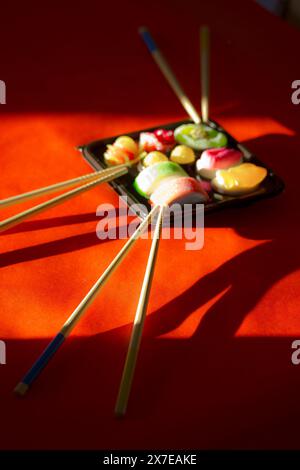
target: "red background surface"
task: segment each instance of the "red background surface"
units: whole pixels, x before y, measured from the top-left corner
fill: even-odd
[[[206,216],[205,248],[197,252],[184,250],[184,241],[161,241],[158,260],[142,345],[126,420],[115,420],[113,410],[150,242],[140,241],[97,298],[82,321],[23,401],[12,395],[13,388],[124,243],[120,240],[100,242],[95,235],[97,205],[103,202],[118,203],[113,189],[104,185],[1,235],[0,338],[7,342],[7,365],[0,366],[0,445],[2,449],[111,448],[299,448],[299,402],[300,368],[291,364],[291,341],[300,337],[299,295],[299,233],[300,108],[291,104],[291,82],[299,77],[299,33],[250,1],[167,1],[161,2],[67,2],[8,4],[1,6],[0,52],[1,78],[7,85],[7,105],[0,107],[1,198],[88,172],[89,168],[74,146],[95,139],[184,118],[185,114],[167,86],[137,34],[137,26],[147,24],[195,103],[199,103],[199,68],[198,25],[208,23],[212,31],[212,100],[211,115],[285,179],[287,189],[282,196],[247,207]],[[1,212],[2,219],[18,209],[11,208]]]

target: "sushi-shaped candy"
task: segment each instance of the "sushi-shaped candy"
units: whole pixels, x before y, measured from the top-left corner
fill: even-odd
[[[171,130],[158,129],[153,132],[142,132],[140,135],[139,145],[141,151],[151,152],[156,150],[162,152],[167,152],[171,150],[175,144],[174,136],[174,132]]]
[[[170,157],[171,161],[175,162],[176,163],[184,165],[186,164],[190,164],[194,162],[196,157],[194,152],[192,148],[185,146],[187,145],[177,145],[172,151]]]
[[[151,202],[156,205],[170,205],[176,203],[182,204],[186,204],[203,203],[208,200],[208,196],[206,192],[202,187],[201,183],[194,178],[190,177],[179,177],[165,180],[161,182],[157,188],[150,197]]]
[[[141,171],[135,179],[133,186],[138,193],[147,198],[153,193],[163,179],[170,178],[187,176],[187,173],[177,164],[173,162],[167,161],[165,162],[160,162],[150,166]]]
[[[127,163],[129,161],[133,160],[137,157],[138,153],[138,146],[136,142],[132,138],[128,136],[121,136],[116,139],[113,145],[107,145],[107,149],[104,154],[104,158],[106,163],[111,166],[116,165]]]
[[[226,169],[239,164],[242,163],[243,158],[243,154],[239,150],[227,148],[217,148],[215,149],[209,149],[204,151],[201,156],[196,163],[196,168],[201,177],[208,179],[214,178],[216,174],[216,170],[221,169]]]
[[[142,161],[143,166],[146,167],[152,166],[154,164],[165,161],[168,161],[168,157],[164,154],[161,152],[157,151],[153,151],[149,153],[148,153]]]
[[[204,124],[184,124],[175,129],[174,134],[175,139],[178,143],[186,145],[191,148],[195,150],[204,150],[210,148],[214,148],[225,147],[227,144],[227,139],[226,135]]]
[[[213,188],[218,192],[223,194],[236,196],[241,194],[250,193],[256,190],[267,175],[267,170],[264,168],[251,163],[243,163],[243,164],[224,170],[217,170],[216,176],[212,181]]]

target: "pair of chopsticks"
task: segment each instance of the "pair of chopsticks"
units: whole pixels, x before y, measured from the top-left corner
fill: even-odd
[[[72,331],[102,287],[125,257],[136,241],[147,227],[154,216],[158,213],[154,233],[139,299],[118,394],[115,409],[116,416],[123,416],[126,412],[129,397],[142,336],[157,255],[162,227],[164,206],[155,206],[139,226],[123,247],[76,308],[50,343],[20,382],[15,388],[15,392],[20,395],[24,395],[46,365]],[[207,122],[209,110],[209,32],[207,26],[200,29],[201,47],[201,57],[202,97],[201,102],[202,120],[185,93],[168,64],[155,44],[147,28],[141,28],[140,32],[156,62],[185,109],[195,123]],[[127,172],[126,165],[122,165],[117,168],[102,171],[35,191],[5,200],[7,206],[11,200],[13,203],[67,186],[86,179],[96,179],[81,188],[74,194],[75,189],[66,194],[67,198],[84,191],[90,189],[90,185],[95,185],[107,181]],[[36,209],[44,205],[42,204],[34,209],[35,213],[42,210]],[[59,197],[56,200],[57,205],[60,201]],[[50,201],[51,207],[54,203]]]
[[[125,257],[147,227],[158,211],[158,217],[156,221],[155,229],[142,287],[135,318],[131,340],[125,365],[116,406],[116,414],[120,416],[125,414],[140,343],[142,335],[143,326],[150,292],[162,226],[163,212],[164,206],[155,206],[141,223],[126,243],[73,312],[56,335],[15,388],[15,392],[19,395],[25,395],[29,388],[54,355],[70,334],[100,290]]]
[[[198,125],[201,121],[208,122],[209,116],[209,61],[210,39],[209,30],[207,26],[200,27],[200,57],[201,67],[200,71],[201,79],[201,110],[202,120],[201,118],[179,82],[166,60],[162,53],[156,44],[148,29],[144,27],[139,28],[139,32],[152,56],[161,71],[189,116]]]
[[[127,173],[128,171],[128,164],[124,164],[113,167],[61,182],[52,185],[0,200],[0,208],[9,206],[23,202],[27,200],[33,199],[39,196],[52,193],[69,187],[84,183],[78,187],[35,206],[6,219],[0,222],[0,232],[4,231],[20,223],[29,218],[64,202],[89,190],[102,183],[111,181]]]
[[[61,182],[55,184],[1,200],[0,201],[0,209],[9,206],[33,199],[39,196],[49,194],[78,184],[85,183],[81,186],[28,209],[4,220],[0,222],[0,233],[10,228],[17,225],[27,219],[47,210],[87,191],[102,183],[111,181],[127,173],[128,167],[133,165],[140,159],[138,158],[126,164],[120,165],[110,168]],[[181,86],[163,55],[156,45],[150,33],[146,28],[142,27],[139,31],[154,59],[186,111],[193,121],[197,124],[201,123],[201,119],[195,108]],[[209,106],[209,31],[207,27],[201,27],[200,32],[201,64],[201,109],[203,122],[208,122]]]

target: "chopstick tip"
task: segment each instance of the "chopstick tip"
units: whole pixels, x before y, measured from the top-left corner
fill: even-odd
[[[14,392],[15,394],[21,397],[25,395],[29,387],[28,385],[22,382],[21,382],[15,387]]]
[[[116,403],[114,412],[115,416],[117,419],[121,419],[125,417],[127,407],[125,403],[124,402],[124,397],[120,397],[119,399],[118,397],[117,403]]]
[[[119,420],[124,418],[125,416],[125,412],[123,411],[115,410],[115,415],[116,419],[120,419]]]
[[[210,29],[208,25],[202,25],[200,28],[200,34],[206,36],[208,36],[210,33]]]
[[[148,32],[148,28],[144,26],[142,26],[138,28],[139,35],[140,34],[144,34],[142,33]]]

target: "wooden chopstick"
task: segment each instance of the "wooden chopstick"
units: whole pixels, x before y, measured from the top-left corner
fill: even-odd
[[[200,50],[201,72],[201,110],[202,120],[207,124],[209,117],[209,85],[210,79],[209,68],[210,70],[209,63],[210,39],[209,29],[206,25],[200,28]]]
[[[41,195],[49,194],[60,190],[89,180],[93,180],[103,175],[104,176],[120,168],[125,168],[133,166],[136,163],[140,161],[142,155],[138,155],[134,160],[131,160],[123,164],[118,165],[99,170],[99,171],[87,174],[82,176],[67,180],[44,187],[40,188],[27,192],[0,200],[0,208],[9,206],[23,202],[28,199],[32,199]]]
[[[79,304],[64,324],[57,335],[53,339],[21,381],[16,387],[14,391],[19,395],[23,395],[26,393],[30,386],[45,367],[49,361],[72,331],[89,306],[95,298],[101,288],[119,265],[136,241],[141,235],[145,229],[149,224],[151,219],[157,210],[157,206],[156,205],[141,223],[114,259],[99,278],[84,298]]]
[[[148,260],[145,273],[135,317],[131,336],[126,359],[119,389],[115,410],[116,416],[120,417],[125,415],[133,378],[140,345],[141,341],[148,303],[157,255],[161,233],[164,207],[162,205],[159,212]]]
[[[144,27],[139,28],[139,32],[148,48],[153,58],[169,84],[178,98],[184,108],[193,121],[197,124],[201,123],[201,118],[180,84],[165,58],[157,46],[152,37],[148,29]]]
[[[60,204],[91,189],[100,184],[110,181],[127,173],[128,169],[125,165],[120,168],[116,168],[115,171],[110,172],[101,177],[101,175],[95,180],[65,193],[33,207],[0,222],[0,233],[14,226],[31,217]]]
[[[0,208],[9,206],[23,202],[26,200],[32,199],[39,196],[52,193],[60,190],[86,181],[93,180],[101,175],[105,176],[105,175],[110,173],[117,167],[111,167],[106,169],[84,175],[83,176],[64,181],[40,188],[27,192],[13,196],[0,200]],[[125,166],[126,165],[121,165],[117,168]]]

